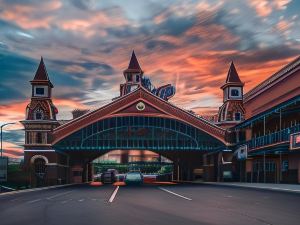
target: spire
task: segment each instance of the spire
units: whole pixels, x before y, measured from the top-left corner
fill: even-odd
[[[45,64],[44,63],[43,58],[42,56],[38,67],[38,68],[34,77],[33,81],[30,82],[34,83],[41,82],[45,82],[49,83],[52,88],[53,86],[49,79]]]
[[[133,50],[131,58],[129,64],[128,68],[123,72],[143,72],[136,57],[134,50]]]
[[[232,61],[229,69],[226,81],[226,83],[238,83],[242,84],[242,83],[237,72],[235,67],[233,61]]]

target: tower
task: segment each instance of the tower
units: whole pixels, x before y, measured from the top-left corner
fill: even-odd
[[[225,83],[221,88],[223,91],[223,105],[219,108],[218,119],[218,123],[220,126],[229,127],[241,122],[244,118],[245,110],[243,106],[243,89],[244,83],[242,83],[237,72],[233,62],[232,61],[227,75],[227,77]]]
[[[32,186],[38,186],[45,185],[46,175],[48,180],[51,176],[47,168],[50,164],[58,158],[51,146],[51,134],[54,128],[60,125],[56,119],[56,115],[58,112],[52,101],[52,91],[53,85],[50,80],[44,63],[43,58],[41,58],[38,68],[32,81],[30,81],[32,87],[31,90],[31,102],[27,105],[26,110],[25,120],[21,121],[25,129],[24,159],[25,165],[30,169],[32,174],[31,177],[33,181]]]
[[[123,71],[124,76],[126,81],[125,83],[120,85],[120,96],[126,95],[127,94],[137,89],[142,84],[143,72],[136,57],[135,53],[133,50],[132,55],[127,69]]]

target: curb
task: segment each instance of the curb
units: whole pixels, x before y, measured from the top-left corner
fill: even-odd
[[[32,192],[45,190],[57,188],[64,187],[66,187],[74,185],[79,185],[77,184],[67,184],[63,185],[57,185],[46,187],[38,188],[34,188],[22,190],[12,191],[10,192],[0,193],[0,196],[10,195],[22,193]]]
[[[229,184],[217,183],[207,182],[203,182],[203,184],[219,186],[228,187],[236,187],[248,189],[254,189],[265,190],[281,192],[295,193],[299,193],[300,195],[300,189],[298,190],[286,188],[275,187],[271,187],[261,186],[262,187],[256,186],[247,186],[236,184]]]

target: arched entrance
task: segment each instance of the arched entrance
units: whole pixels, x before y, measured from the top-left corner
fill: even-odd
[[[114,116],[97,121],[82,128],[72,133],[54,144],[55,150],[66,153],[70,156],[70,162],[72,170],[71,176],[78,176],[82,175],[85,181],[90,179],[90,162],[96,158],[112,150],[149,150],[157,153],[171,159],[174,163],[174,174],[177,179],[186,180],[191,180],[193,177],[192,171],[197,168],[201,168],[202,164],[202,155],[207,152],[217,151],[225,147],[224,143],[198,128],[180,120],[167,117],[139,116]]]
[[[35,155],[35,156],[31,158],[31,169],[33,170],[34,178],[33,178],[35,182],[35,186],[40,187],[46,185],[46,164],[48,163],[48,159],[44,156],[40,155]]]

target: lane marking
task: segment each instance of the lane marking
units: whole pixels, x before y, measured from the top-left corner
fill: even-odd
[[[193,199],[184,196],[171,191],[164,188],[158,187],[159,189],[166,192],[174,195],[182,198],[186,200],[192,201],[191,200]]]
[[[116,195],[118,191],[120,186],[117,186],[111,196],[109,200],[109,203],[112,203],[113,202]]]
[[[67,191],[69,192],[65,192],[54,195],[47,198],[45,199],[50,200],[63,195],[66,195],[72,192],[73,191]]]
[[[65,200],[60,203],[64,204],[68,202],[73,200],[71,199],[67,199],[69,200]]]
[[[77,201],[82,202],[86,199],[80,199]]]
[[[43,199],[36,199],[34,200],[26,202],[30,204],[41,201]]]

